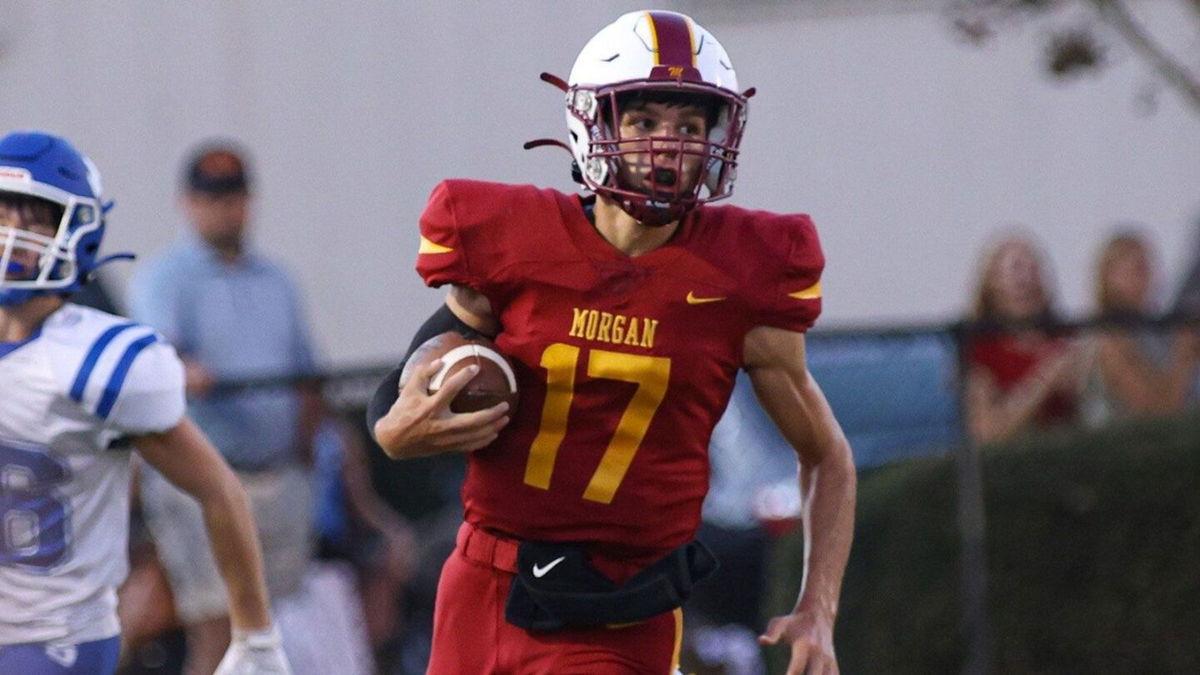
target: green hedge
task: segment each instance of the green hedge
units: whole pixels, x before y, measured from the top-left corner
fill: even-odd
[[[1088,433],[1029,438],[983,449],[993,673],[1135,672],[1140,673],[1200,673],[1200,420],[1194,417],[1139,423]],[[954,673],[962,667],[966,643],[961,631],[954,467],[949,457],[886,467],[860,476],[856,536],[844,586],[836,637],[843,673]],[[789,610],[797,590],[801,543],[798,534],[780,541],[772,565],[771,613]],[[772,652],[772,672],[781,672],[782,652]]]

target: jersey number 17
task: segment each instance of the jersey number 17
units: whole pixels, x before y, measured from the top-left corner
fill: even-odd
[[[587,359],[587,375],[592,378],[617,380],[637,384],[637,390],[628,404],[604,453],[583,494],[583,499],[606,504],[611,502],[638,450],[654,415],[665,396],[670,378],[671,359],[664,357],[655,357],[594,349],[589,351]],[[543,489],[549,488],[557,453],[567,431],[568,416],[573,400],[577,367],[581,354],[579,347],[563,343],[555,343],[548,346],[542,354],[540,365],[547,371],[547,388],[539,430],[531,446],[524,477],[524,483]]]

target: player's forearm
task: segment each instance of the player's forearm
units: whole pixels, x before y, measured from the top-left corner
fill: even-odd
[[[395,414],[383,417],[376,422],[373,428],[373,434],[377,443],[381,449],[390,459],[397,460],[408,459],[438,454],[438,449],[414,441],[411,435],[413,421],[403,414]]]
[[[368,408],[367,421],[372,436],[382,451],[392,460],[406,459],[435,454],[433,449],[421,445],[412,440],[411,431],[417,421],[412,418],[410,409],[396,405],[399,397],[399,383],[402,367],[397,367],[386,377],[377,390]]]
[[[201,507],[214,557],[230,594],[231,619],[235,628],[251,630],[268,626],[270,621],[258,539],[246,495],[236,476],[198,427],[186,417],[173,427],[165,431],[145,434],[136,438],[135,443],[144,459],[178,487],[196,499]]]
[[[849,448],[848,445],[839,451],[827,453],[819,464],[801,466],[800,477],[802,500],[802,517],[806,543],[804,580],[796,608],[797,612],[811,612],[828,619],[831,625],[837,614],[841,586],[853,536],[856,490],[856,475]]]
[[[214,558],[228,591],[231,626],[239,630],[256,630],[268,627],[271,622],[260,547],[248,500],[236,477],[230,472],[218,489],[208,492],[200,501]]]

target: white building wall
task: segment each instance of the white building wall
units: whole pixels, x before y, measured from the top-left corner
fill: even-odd
[[[288,264],[305,288],[319,342],[336,365],[394,359],[441,294],[424,288],[413,271],[417,217],[431,188],[442,177],[463,176],[570,188],[566,154],[552,149],[521,151],[523,140],[564,134],[559,93],[536,78],[543,69],[565,76],[579,47],[605,23],[638,4],[624,1],[265,2],[140,0],[93,2],[0,0],[0,128],[38,127],[66,134],[96,160],[117,203],[106,248],[150,254],[164,246],[183,224],[175,202],[181,156],[194,141],[216,134],[240,138],[254,150],[259,179],[255,240]],[[1193,228],[1200,210],[1200,119],[1167,90],[1151,114],[1138,96],[1155,81],[1140,61],[1118,52],[1116,66],[1068,87],[1045,80],[1038,61],[1045,29],[1027,25],[980,49],[962,44],[936,2],[847,0],[820,2],[660,0],[659,7],[687,11],[718,36],[732,55],[743,86],[756,86],[735,203],[756,207],[810,212],[820,228],[829,260],[824,327],[955,318],[967,304],[979,251],[1000,223],[1023,223],[1039,233],[1054,262],[1065,310],[1081,316],[1091,308],[1091,268],[1099,243],[1118,219],[1144,221],[1161,249],[1171,285],[1197,247]],[[1193,20],[1172,0],[1135,2],[1143,21],[1179,33],[1171,38],[1195,51],[1181,27]],[[108,277],[122,291],[132,266],[114,267]]]

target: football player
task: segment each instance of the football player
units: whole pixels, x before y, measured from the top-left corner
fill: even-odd
[[[856,480],[850,449],[805,361],[805,336],[821,308],[820,276],[824,261],[812,221],[805,215],[781,215],[707,203],[730,196],[750,91],[740,91],[730,58],[715,37],[684,14],[643,10],[627,14],[595,35],[578,56],[568,80],[542,75],[563,90],[575,177],[593,194],[583,197],[527,186],[449,180],[437,185],[422,216],[417,270],[430,286],[450,285],[445,306],[421,328],[413,344],[446,330],[490,336],[516,363],[521,405],[451,415],[446,405],[472,375],[464,369],[429,396],[426,385],[441,364],[433,362],[401,384],[398,370],[380,384],[368,420],[381,447],[394,459],[440,452],[469,452],[464,524],[439,582],[430,673],[670,673],[677,667],[682,601],[713,566],[710,553],[694,540],[708,483],[707,447],[711,432],[726,405],[739,367],[747,370],[764,407],[798,454],[808,552],[803,589],[792,613],[771,619],[759,641],[791,648],[790,673],[837,673],[832,634],[852,532]]]
[[[0,139],[0,523],[0,672],[28,675],[110,674],[115,671],[119,646],[115,591],[126,575],[131,448],[201,502],[231,600],[234,638],[217,673],[290,673],[268,609],[257,537],[240,484],[209,442],[184,415],[183,368],[173,349],[147,327],[65,301],[99,265],[119,256],[97,257],[106,224],[99,175],[93,164],[62,138],[39,132],[13,132]]]

